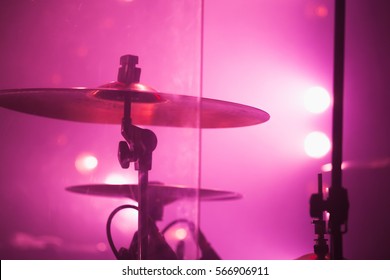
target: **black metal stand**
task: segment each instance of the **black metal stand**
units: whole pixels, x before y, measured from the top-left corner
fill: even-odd
[[[148,174],[152,167],[152,153],[155,149],[157,145],[157,137],[151,130],[145,129],[132,125],[131,116],[131,94],[124,96],[124,114],[122,122],[122,135],[126,141],[119,142],[118,158],[122,168],[128,168],[131,162],[135,162],[135,168],[138,172],[138,233],[138,259],[144,260],[148,258],[149,221],[148,196],[148,189],[149,185]],[[140,76],[140,69],[136,67],[139,58],[135,56],[127,55],[121,57],[121,66],[118,75],[118,81],[125,84],[138,83]]]
[[[342,160],[343,105],[344,69],[344,52],[345,30],[345,19],[346,7],[345,0],[335,0],[335,29],[334,52],[334,79],[333,90],[334,102],[333,106],[332,147],[332,175],[331,186],[329,190],[329,196],[326,201],[323,199],[322,190],[312,196],[310,202],[310,213],[313,218],[318,218],[323,215],[323,211],[328,211],[330,215],[328,226],[329,232],[331,236],[330,243],[330,259],[339,260],[343,259],[343,244],[342,235],[347,232],[347,225],[349,205],[347,190],[342,187],[342,172],[341,168]],[[322,253],[318,254],[316,253],[318,258],[322,257]]]
[[[335,5],[335,28],[334,51],[334,78],[333,91],[334,101],[333,108],[332,151],[332,175],[331,186],[329,190],[328,206],[328,210],[330,214],[329,225],[330,235],[331,233],[330,247],[331,259],[339,260],[343,259],[343,249],[342,234],[347,231],[347,224],[349,203],[346,189],[342,187],[342,172],[341,168],[342,160],[343,116],[343,100],[344,78],[344,56],[345,34],[345,23],[346,5],[345,0],[336,0]],[[345,225],[344,229],[341,228]]]

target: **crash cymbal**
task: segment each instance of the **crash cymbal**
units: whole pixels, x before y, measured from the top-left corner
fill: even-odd
[[[177,127],[210,128],[217,128],[238,127],[259,124],[267,121],[270,117],[268,113],[253,107],[225,101],[182,95],[178,95],[158,92],[147,86],[137,83],[125,85],[118,82],[114,82],[97,88],[41,88],[0,90],[0,106],[17,111],[45,117],[81,122],[109,124],[120,124],[123,117],[123,101],[126,95],[132,98],[131,114],[132,122],[136,125],[143,125]]]
[[[148,188],[149,202],[157,201],[164,205],[171,203],[177,200],[189,198],[195,198],[198,193],[199,195],[199,199],[203,201],[228,200],[239,199],[242,197],[240,194],[232,192],[208,189],[202,189],[190,188],[182,186],[169,186],[158,183],[150,183]],[[115,198],[129,198],[137,201],[138,195],[138,185],[129,184],[119,185],[96,184],[94,185],[83,185],[68,187],[65,189],[71,192],[83,194]]]

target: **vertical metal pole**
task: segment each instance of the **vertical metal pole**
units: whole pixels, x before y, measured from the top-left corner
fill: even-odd
[[[346,7],[345,0],[335,0],[334,51],[334,59],[333,94],[334,98],[333,111],[333,122],[332,141],[333,145],[332,150],[332,167],[331,186],[329,190],[329,201],[332,206],[330,210],[330,218],[329,223],[331,232],[330,249],[331,259],[343,259],[343,251],[342,232],[341,228],[343,221],[343,214],[340,215],[337,211],[339,207],[343,208],[343,205],[337,205],[343,203],[343,199],[340,199],[339,195],[343,196],[342,185],[342,173],[341,169],[342,159],[343,105],[344,71],[344,52],[345,30],[345,19]]]
[[[149,219],[148,192],[148,170],[138,170],[138,183],[139,187],[138,192],[138,206],[139,210],[138,221],[138,235],[139,257],[140,260],[145,260],[149,258],[148,253],[149,246],[148,242],[149,230],[148,217]]]

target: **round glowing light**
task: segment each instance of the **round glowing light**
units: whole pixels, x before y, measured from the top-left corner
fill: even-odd
[[[87,154],[83,153],[78,156],[75,161],[75,166],[77,170],[81,173],[87,173],[93,171],[98,165],[98,161],[96,157],[90,154]]]
[[[314,158],[320,158],[324,156],[330,151],[331,145],[329,138],[323,133],[321,132],[312,132],[306,136],[304,143],[304,148],[307,155]]]
[[[325,111],[330,105],[331,101],[329,93],[323,88],[321,87],[312,87],[307,90],[307,91],[304,97],[304,105],[306,109],[310,112],[315,113],[321,113]]]
[[[179,240],[184,240],[187,236],[187,231],[183,228],[178,228],[175,232],[175,237]]]

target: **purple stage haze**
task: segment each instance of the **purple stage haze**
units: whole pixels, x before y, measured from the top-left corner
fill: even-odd
[[[132,0],[68,0],[50,1],[4,0],[0,14],[0,89],[37,88],[96,87],[116,79],[120,55],[129,54],[138,55],[142,82],[162,92],[204,97],[244,104],[264,110],[270,114],[270,121],[249,127],[198,130],[189,128],[147,127],[155,132],[159,142],[154,155],[150,179],[172,185],[217,189],[243,194],[241,199],[199,202],[196,198],[178,201],[166,207],[161,227],[178,218],[188,218],[198,225],[222,259],[295,259],[313,251],[314,230],[309,213],[309,197],[317,188],[317,175],[323,166],[331,161],[330,153],[319,160],[308,157],[304,150],[304,138],[312,131],[323,131],[331,138],[332,108],[320,114],[309,113],[304,106],[304,96],[307,89],[318,85],[332,92],[333,63],[334,1],[324,0],[246,0],[212,1],[190,0]],[[38,117],[0,108],[1,147],[0,152],[0,259],[114,259],[105,234],[105,224],[111,211],[128,200],[81,195],[68,192],[64,188],[75,185],[113,183],[137,183],[137,175],[132,165],[129,170],[122,170],[117,159],[117,144],[122,139],[119,125],[89,124]],[[344,160],[351,163],[343,172],[343,186],[349,190],[350,206],[348,232],[344,237],[344,254],[347,259],[390,259],[390,220],[386,217],[390,211],[390,114],[389,108],[390,38],[390,3],[386,1],[347,0],[345,65]],[[136,227],[136,214],[129,209],[112,225],[117,246],[128,246]],[[90,169],[78,166],[82,155],[93,155],[97,160]],[[323,181],[329,186],[331,176],[326,172]],[[189,252],[187,258],[195,258],[197,253]]]

